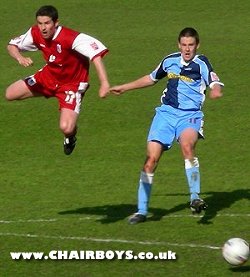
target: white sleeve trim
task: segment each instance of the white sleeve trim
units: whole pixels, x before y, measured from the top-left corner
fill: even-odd
[[[210,83],[209,87],[212,89],[215,84],[217,84],[224,87],[224,83],[223,83],[219,81],[215,81],[211,83]]]
[[[152,72],[149,76],[152,80],[152,81],[156,83],[157,82],[160,80],[154,78],[152,75]]]

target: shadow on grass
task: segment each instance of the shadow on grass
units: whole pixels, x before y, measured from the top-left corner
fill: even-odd
[[[136,211],[136,206],[131,204],[118,204],[114,205],[110,204],[110,205],[97,206],[91,207],[84,207],[73,210],[63,211],[59,212],[58,214],[62,215],[73,214],[83,214],[99,216],[102,218],[95,220],[104,224],[118,222],[116,221],[123,220],[132,214]],[[162,219],[162,217],[163,217],[169,214],[177,212],[181,210],[186,209],[188,204],[184,204],[178,205],[173,208],[169,210],[157,208],[150,208],[148,213],[152,214],[148,217],[147,221],[158,221]]]
[[[203,217],[199,217],[198,224],[211,224],[213,219],[217,216],[218,212],[224,209],[229,207],[236,202],[242,199],[246,199],[250,200],[250,189],[239,189],[229,192],[206,192],[207,197],[204,199],[208,205],[208,209],[204,213]],[[113,223],[118,221],[123,220],[136,211],[136,206],[131,204],[109,204],[111,205],[106,205],[90,207],[84,207],[72,210],[62,211],[57,214],[63,215],[74,214],[82,214],[100,216],[97,220],[103,224]],[[160,221],[164,217],[171,214],[187,209],[190,203],[184,203],[175,206],[170,209],[152,208],[148,209],[151,216],[149,216],[147,221]],[[166,196],[171,197],[169,196],[187,195],[185,194],[167,194]]]
[[[204,216],[200,218],[201,219],[197,222],[200,224],[212,224],[212,220],[218,215],[218,213],[224,209],[229,208],[236,202],[241,200],[244,199],[250,200],[250,189],[238,189],[238,190],[222,192],[205,192],[204,195],[208,195],[207,196],[203,198],[208,205],[208,209],[204,212]],[[186,194],[168,194],[165,196],[173,196],[184,195]]]
[[[250,200],[250,189],[239,189],[234,191],[226,192],[206,192],[207,197],[204,199],[208,205],[208,209],[206,211],[204,216],[200,219],[199,223],[204,224],[211,224],[213,219],[217,216],[218,212],[226,208],[228,208],[236,202],[240,200],[245,199]]]
[[[245,273],[250,272],[250,266],[246,265],[247,266],[243,265],[241,266],[239,266],[231,268],[230,267],[230,271],[237,273],[238,272]]]

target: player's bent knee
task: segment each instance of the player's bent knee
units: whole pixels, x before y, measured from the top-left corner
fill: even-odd
[[[9,101],[17,100],[21,100],[26,98],[33,97],[34,95],[27,87],[25,83],[22,81],[17,81],[17,82],[13,84],[8,87],[7,88],[5,94],[5,99]]]
[[[11,101],[15,99],[14,96],[14,95],[11,89],[10,88],[9,86],[6,90],[5,94],[5,98],[7,101]]]
[[[66,136],[70,136],[74,134],[75,132],[75,126],[72,125],[67,123],[68,122],[61,122],[60,125],[60,129],[63,133]]]

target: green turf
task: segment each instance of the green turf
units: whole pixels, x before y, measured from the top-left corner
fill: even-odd
[[[145,154],[145,142],[149,125],[164,86],[164,81],[149,89],[128,93],[120,97],[112,96],[104,101],[97,97],[98,83],[95,73],[91,68],[91,86],[85,98],[83,109],[79,122],[78,144],[72,156],[65,156],[62,151],[62,136],[59,132],[57,102],[53,99],[33,99],[21,102],[7,103],[4,99],[5,88],[13,81],[32,73],[43,65],[40,53],[30,53],[35,62],[33,68],[22,68],[7,55],[6,48],[9,39],[25,31],[34,21],[34,13],[45,1],[9,0],[1,6],[2,19],[0,27],[1,69],[0,85],[2,93],[0,101],[1,117],[0,215],[0,276],[169,276],[203,276],[207,277],[250,276],[249,260],[243,267],[231,267],[222,259],[220,247],[230,237],[242,237],[250,242],[249,225],[249,202],[250,198],[249,179],[249,107],[248,70],[249,36],[248,31],[250,2],[241,0],[235,2],[223,0],[200,1],[128,0],[124,1],[100,0],[49,1],[59,9],[61,23],[97,37],[109,47],[110,52],[105,61],[112,85],[128,81],[148,73],[154,68],[164,55],[176,51],[176,40],[179,30],[187,26],[195,26],[201,35],[200,52],[208,56],[225,85],[225,97],[217,101],[207,100],[204,107],[206,139],[198,144],[197,151],[200,159],[203,197],[210,206],[204,217],[191,217],[188,208],[188,191],[184,174],[183,163],[178,145],[163,156],[156,173],[150,207],[151,218],[144,224],[133,226],[127,224],[127,216],[135,210],[137,182]],[[177,253],[177,261],[82,260],[66,261],[43,260],[19,261],[11,260],[9,252],[18,251],[48,252],[52,250],[128,250],[158,253],[170,250]]]

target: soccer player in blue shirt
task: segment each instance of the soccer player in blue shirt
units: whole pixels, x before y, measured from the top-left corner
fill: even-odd
[[[180,51],[166,56],[155,69],[151,73],[131,82],[115,86],[110,89],[112,93],[119,95],[127,91],[146,87],[154,85],[160,80],[167,77],[168,81],[161,97],[161,105],[156,110],[149,132],[147,142],[147,156],[142,170],[140,175],[138,191],[138,211],[129,218],[129,224],[136,224],[146,221],[151,190],[155,171],[161,156],[165,150],[169,150],[176,139],[179,143],[183,156],[185,169],[190,195],[190,208],[193,213],[199,213],[207,208],[205,201],[200,198],[200,184],[199,161],[195,151],[195,147],[199,138],[203,138],[203,115],[202,108],[205,97],[206,88],[209,87],[210,91],[209,95],[211,99],[221,98],[222,94],[222,88],[224,85],[219,79],[208,60],[204,55],[197,54],[197,50],[199,46],[199,35],[194,28],[187,27],[180,32],[178,38],[178,46]]]

